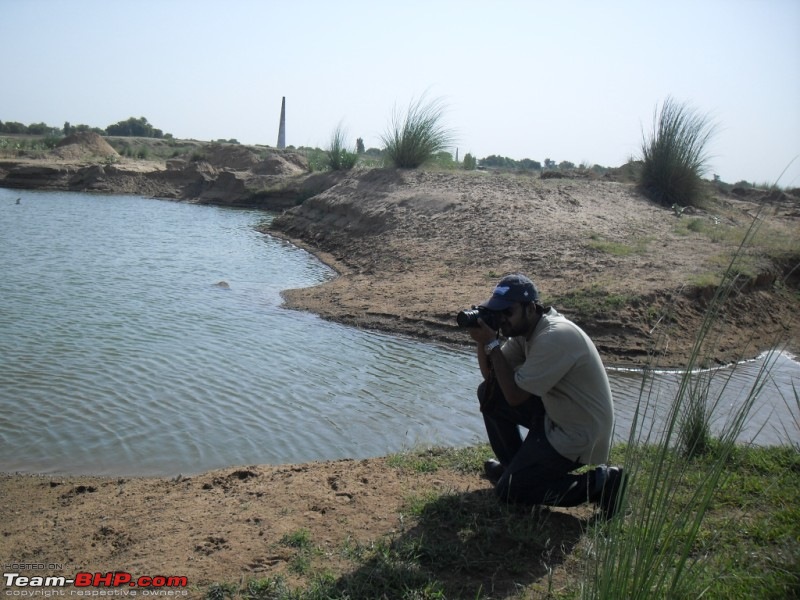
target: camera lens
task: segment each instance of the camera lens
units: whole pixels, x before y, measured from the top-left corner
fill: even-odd
[[[473,327],[477,326],[477,322],[479,317],[479,311],[474,309],[472,310],[463,310],[458,313],[456,317],[456,320],[459,327],[464,328]]]

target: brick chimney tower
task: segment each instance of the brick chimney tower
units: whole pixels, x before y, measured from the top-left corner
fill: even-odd
[[[285,141],[285,97],[283,97],[281,107],[280,120],[277,147],[279,149],[285,149],[286,144]]]

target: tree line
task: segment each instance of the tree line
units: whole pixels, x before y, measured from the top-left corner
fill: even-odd
[[[21,134],[51,136],[65,136],[80,132],[93,132],[101,135],[131,137],[164,138],[172,138],[172,134],[166,134],[160,129],[153,127],[145,117],[131,117],[126,120],[112,124],[103,129],[82,124],[75,125],[65,122],[62,128],[54,127],[43,122],[26,125],[15,121],[0,122],[0,134]]]

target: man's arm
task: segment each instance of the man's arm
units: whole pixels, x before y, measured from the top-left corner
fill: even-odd
[[[501,389],[506,400],[510,406],[516,406],[521,404],[528,400],[532,394],[516,385],[514,371],[500,348],[496,347],[491,351],[491,355],[487,357],[493,368],[496,380]]]
[[[518,387],[515,381],[514,371],[498,345],[491,352],[491,356],[487,356],[485,346],[497,338],[497,333],[487,326],[483,321],[479,320],[479,327],[470,329],[470,335],[477,343],[477,353],[480,369],[485,381],[489,379],[489,371],[493,369],[495,378],[508,404],[512,406],[516,406],[528,400],[532,394]]]
[[[485,345],[478,342],[477,347],[477,354],[479,366],[482,375],[484,380],[487,382],[490,376],[491,366],[488,358],[485,352]]]

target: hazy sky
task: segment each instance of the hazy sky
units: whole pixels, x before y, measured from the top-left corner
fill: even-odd
[[[0,87],[0,121],[86,124],[102,128],[130,117],[145,116],[152,125],[179,138],[236,139],[243,143],[276,145],[282,96],[287,101],[287,144],[326,147],[334,129],[341,121],[353,143],[361,136],[367,147],[378,147],[395,108],[402,110],[424,94],[446,102],[446,124],[456,131],[460,158],[468,152],[479,158],[492,155],[617,166],[639,153],[643,130],[651,130],[654,109],[669,95],[712,117],[718,124],[708,176],[718,174],[726,181],[774,182],[800,151],[800,0],[525,1],[417,0],[394,1],[308,0],[0,0],[0,55],[4,56]],[[779,184],[800,187],[800,158],[796,158]]]

